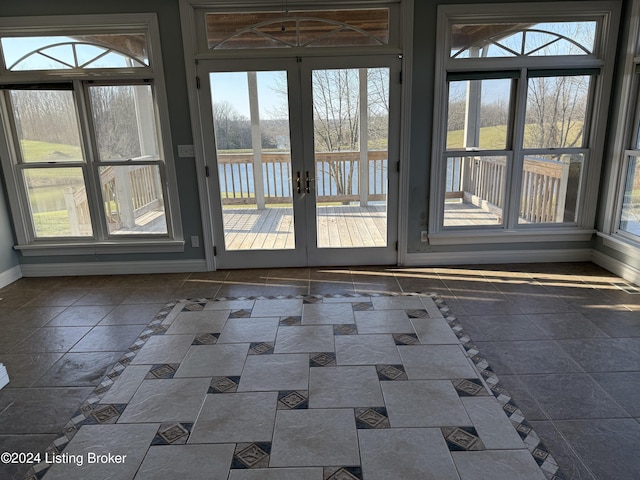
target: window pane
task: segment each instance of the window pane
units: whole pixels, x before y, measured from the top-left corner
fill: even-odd
[[[71,91],[35,90],[11,90],[11,98],[23,162],[58,162],[83,161],[80,137],[73,94]]]
[[[44,36],[32,37],[5,37],[0,40],[5,61],[6,68],[13,71],[91,68],[109,68],[140,67],[149,66],[146,38],[144,34],[107,34],[103,35]]]
[[[525,156],[524,161],[519,219],[519,223],[523,224],[532,223],[552,223],[575,222],[581,185],[582,169],[585,155],[579,154],[563,154],[561,155],[545,155]]]
[[[451,57],[462,58],[479,57],[483,58],[500,57],[585,55],[593,53],[594,49],[597,23],[593,21],[581,22],[547,22],[535,24],[514,23],[508,24],[457,24],[452,26],[451,37]],[[480,50],[482,55],[473,55],[473,49]]]
[[[66,237],[73,236],[92,236],[92,230],[85,185],[81,168],[55,168],[34,168],[22,170],[36,238]]]
[[[530,78],[528,82],[528,91],[525,124],[524,148],[556,148],[579,147],[583,146],[589,87],[592,76],[565,76]]]
[[[506,156],[468,156],[466,157],[452,157],[447,159],[446,189],[444,211],[444,227],[479,225],[501,225],[503,220],[503,210],[507,161]]]
[[[511,90],[511,79],[486,79],[484,80],[475,80],[453,81],[449,82],[449,94],[447,136],[447,149],[479,148],[486,149],[505,149],[507,145],[507,125],[509,117]]]
[[[101,161],[116,160],[155,160],[160,158],[158,147],[152,90],[150,85],[140,85],[132,86],[104,86],[90,87],[91,106],[98,145],[99,156]]]
[[[127,166],[112,166],[100,168],[101,187],[109,231],[113,235],[168,234],[161,179],[158,165],[129,165]]]
[[[389,9],[385,8],[368,9],[301,11],[288,11],[284,16],[282,12],[259,12],[209,13],[205,15],[208,47],[212,49],[272,48],[298,46],[343,46],[388,44],[389,38]]]
[[[620,229],[634,235],[640,236],[640,162],[638,162],[638,157],[633,156],[629,158],[623,201],[622,212],[620,222]]]

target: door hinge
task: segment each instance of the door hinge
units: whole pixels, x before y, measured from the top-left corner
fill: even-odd
[[[216,256],[217,256],[217,248],[215,245],[213,248],[213,255]]]
[[[398,251],[399,247],[399,243],[397,240],[395,243],[395,250]]]
[[[403,82],[403,72],[402,69],[399,73],[399,81],[401,85]]]
[[[398,160],[397,165],[397,172],[400,172],[400,163]]]
[[[200,77],[198,76],[196,76],[196,85],[197,89],[200,89]]]
[[[205,166],[205,176],[208,177],[210,176],[210,171],[209,166]]]

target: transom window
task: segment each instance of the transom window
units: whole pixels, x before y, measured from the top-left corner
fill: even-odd
[[[92,245],[115,241],[141,245],[149,240],[175,246],[182,245],[174,174],[166,118],[166,102],[158,84],[162,84],[161,72],[156,71],[149,55],[151,38],[157,33],[154,16],[145,16],[135,31],[119,31],[117,24],[97,28],[77,26],[57,36],[54,27],[42,27],[36,35],[28,36],[16,29],[0,26],[0,46],[4,64],[0,74],[0,100],[7,143],[0,147],[10,155],[2,155],[4,174],[14,176],[9,189],[12,208],[19,212],[18,240],[23,253],[35,252],[35,245],[57,244]]]
[[[381,45],[389,43],[389,8],[376,8],[370,9],[321,10],[267,12],[259,12],[209,13],[205,14],[207,41],[210,49],[278,48],[297,47],[342,46]]]
[[[475,6],[471,9],[456,6],[440,8],[441,24],[439,63],[443,68],[438,81],[441,103],[436,107],[432,193],[435,197],[432,206],[430,233],[435,240],[440,233],[472,229],[514,230],[556,226],[575,227],[588,224],[587,213],[595,208],[591,198],[586,198],[586,186],[596,167],[593,160],[594,146],[601,148],[601,129],[595,129],[604,81],[609,81],[610,67],[602,53],[607,45],[602,34],[608,20],[608,13],[599,11],[573,19],[567,6],[567,21],[557,22],[557,11],[546,13],[537,5],[535,14],[529,13],[534,7],[512,5],[508,8],[496,7],[495,21],[486,21],[488,6]],[[596,4],[585,4],[586,9],[596,9]],[[481,15],[483,22],[473,21]]]

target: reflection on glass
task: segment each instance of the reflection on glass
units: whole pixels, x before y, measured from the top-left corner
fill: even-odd
[[[155,165],[129,165],[125,166],[116,166],[100,167],[101,188],[109,231],[113,235],[137,235],[164,234],[168,233],[159,167]]]
[[[156,124],[151,85],[121,85],[119,86],[94,86],[89,89],[93,119],[97,140],[99,156],[101,161],[139,160],[155,160],[159,158]]]
[[[448,121],[446,149],[480,148],[485,149],[505,149],[507,144],[507,125],[509,118],[512,79],[487,79],[479,80],[450,81],[449,86]]]
[[[35,234],[36,238],[69,237],[93,236],[85,185],[81,168],[77,167],[69,168],[30,168],[22,170]]]
[[[577,211],[584,158],[583,154],[564,154],[560,155],[525,155],[524,161],[519,216],[519,224],[536,223],[552,223],[575,222],[577,217]]]
[[[633,235],[640,236],[640,163],[637,156],[630,156],[628,160],[627,172],[620,223],[620,229]]]
[[[295,248],[291,158],[287,80],[286,71],[267,72],[219,72],[210,74],[214,128],[226,250],[267,250]]]
[[[474,226],[481,225],[490,226],[501,225],[503,221],[504,196],[507,161],[506,156],[468,156],[464,157],[451,157],[447,159],[447,167],[443,227]]]
[[[82,162],[83,158],[73,92],[62,90],[11,90],[11,97],[23,162]]]
[[[587,110],[590,76],[562,76],[529,78],[526,111],[524,139],[524,148],[559,148],[582,147],[584,140],[584,124]]]
[[[526,56],[552,56],[585,55],[592,53],[594,49],[597,23],[593,21],[583,21],[579,22],[547,22],[529,25],[524,28],[522,24],[456,24],[451,27],[451,57],[460,58],[480,57],[484,58]],[[481,50],[481,55],[474,55],[473,49]]]
[[[323,248],[383,247],[387,245],[388,136],[389,126],[389,69],[385,68],[314,70],[312,74],[315,153],[316,171],[311,183],[316,192],[317,246]]]

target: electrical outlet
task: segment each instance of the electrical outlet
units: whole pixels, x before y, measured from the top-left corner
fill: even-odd
[[[199,247],[199,237],[197,236],[191,236],[191,245],[194,249],[195,248]]]
[[[178,152],[178,156],[181,158],[190,157],[194,157],[195,155],[194,145],[179,145],[177,146]]]
[[[421,231],[421,242],[428,242],[428,232],[426,231]]]

